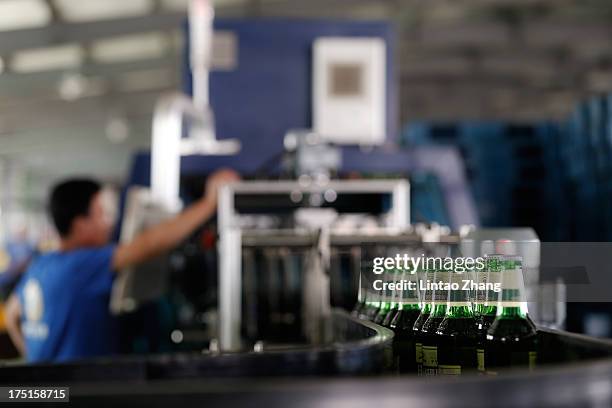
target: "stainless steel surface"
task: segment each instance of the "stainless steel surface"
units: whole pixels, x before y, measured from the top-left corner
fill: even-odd
[[[222,351],[239,351],[242,346],[240,331],[242,323],[242,281],[241,252],[243,244],[243,231],[240,225],[240,215],[235,205],[235,197],[244,194],[266,195],[282,193],[289,195],[296,192],[303,193],[320,193],[331,189],[339,195],[345,193],[390,194],[392,203],[386,221],[387,228],[403,231],[408,227],[409,213],[409,183],[405,180],[370,180],[348,181],[333,180],[324,183],[289,181],[248,181],[227,185],[221,189],[219,197],[218,213],[220,241],[219,239],[219,343]],[[312,243],[312,231],[293,238],[296,242]],[[270,240],[278,239],[269,233]]]
[[[236,154],[240,149],[240,142],[232,139],[216,140],[214,115],[209,104],[209,83],[210,57],[213,28],[214,9],[211,0],[191,0],[189,11],[190,31],[190,65],[193,71],[193,99],[183,94],[173,93],[162,96],[156,105],[153,118],[151,164],[151,186],[154,199],[171,211],[180,209],[179,185],[180,177],[180,155],[199,155]],[[183,138],[183,122],[186,117],[193,122],[187,138]]]
[[[394,244],[398,245],[415,244],[420,244],[424,242],[423,238],[420,234],[412,232],[400,231],[394,228],[382,228],[371,233],[358,232],[342,233],[332,231],[330,235],[330,242],[332,246],[353,246],[361,244]],[[311,246],[316,238],[316,233],[307,230],[283,229],[259,230],[242,230],[242,247],[269,246]],[[460,240],[459,236],[455,234],[440,235],[438,243],[443,244],[458,244]]]

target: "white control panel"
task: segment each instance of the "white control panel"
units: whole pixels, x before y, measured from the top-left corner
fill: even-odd
[[[386,131],[386,45],[382,38],[324,37],[314,41],[313,58],[313,130],[327,141],[339,144],[375,145],[384,143]]]

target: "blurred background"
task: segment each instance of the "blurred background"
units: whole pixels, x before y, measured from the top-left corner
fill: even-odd
[[[183,154],[180,165],[180,197],[185,204],[200,196],[205,176],[220,167],[233,167],[249,180],[298,180],[324,178],[359,180],[406,179],[410,186],[406,225],[420,225],[419,240],[479,229],[522,227],[527,235],[499,233],[476,239],[493,240],[535,236],[538,242],[569,241],[606,241],[612,239],[612,100],[608,94],[612,89],[612,3],[602,0],[378,0],[214,0],[215,34],[208,55],[206,43],[189,34],[188,0],[0,0],[0,241],[5,248],[0,257],[0,266],[9,289],[34,253],[54,247],[55,237],[44,212],[49,186],[73,174],[92,176],[106,182],[117,204],[117,240],[121,236],[130,188],[151,185],[153,120],[159,100],[170,92],[192,94],[203,83],[199,104],[215,143]],[[182,322],[211,322],[207,311],[216,305],[217,261],[215,250],[216,227],[207,227],[170,258],[175,293],[171,302],[152,306],[170,317],[162,338],[182,341],[184,333],[173,331]],[[609,306],[592,304],[568,310],[567,328],[604,336],[612,335]],[[269,201],[249,203],[268,215],[286,204]],[[336,302],[349,309],[356,299],[356,291],[339,295]],[[306,206],[317,207],[336,198],[320,195]],[[129,343],[143,351],[164,348],[151,343]],[[263,229],[272,224],[251,219],[249,223]],[[356,274],[343,277],[356,289]],[[265,259],[284,259],[281,250]],[[551,319],[565,322],[565,312]],[[364,212],[346,205],[348,212]],[[362,219],[349,225],[368,224]]]
[[[587,217],[604,212],[608,197],[606,165],[610,147],[606,129],[607,91],[612,87],[611,58],[609,40],[612,5],[605,1],[556,1],[534,0],[508,1],[341,1],[215,0],[216,17],[254,21],[292,21],[309,18],[339,19],[345,23],[372,20],[387,21],[392,25],[385,32],[393,65],[388,83],[390,132],[385,137],[405,148],[426,145],[454,146],[461,156],[479,221],[484,226],[533,225],[543,240],[605,240],[611,235],[610,226]],[[79,1],[1,0],[0,5],[0,141],[2,185],[2,236],[31,219],[30,229],[37,229],[47,186],[58,178],[75,173],[94,175],[119,186],[127,182],[135,153],[148,150],[151,142],[151,119],[156,99],[164,92],[184,88],[185,37],[182,26],[186,18],[188,0]],[[236,103],[230,96],[217,96],[216,79],[220,82],[234,70],[241,71],[239,54],[220,45],[212,78],[212,102]],[[290,65],[310,52],[304,47],[302,54],[283,60],[261,58],[260,64],[268,64],[271,72]],[[425,221],[449,222],[445,211],[423,210],[413,216]],[[220,137],[247,137],[229,132],[236,128],[217,118]],[[274,52],[282,38],[271,33],[270,43],[256,45]],[[281,146],[269,146],[266,153],[270,156]],[[287,124],[294,127],[305,126],[307,120]],[[304,117],[309,112],[307,101],[302,101]],[[274,95],[274,82],[264,85]],[[261,109],[248,100],[248,109]]]

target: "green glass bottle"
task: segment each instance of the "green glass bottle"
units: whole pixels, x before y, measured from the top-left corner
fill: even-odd
[[[490,286],[501,283],[501,278],[503,267],[503,263],[504,259],[502,255],[491,255],[487,257],[486,266],[486,271],[479,275],[480,279],[484,281],[484,283],[490,285],[488,290],[478,291],[479,299],[483,301],[476,304],[476,325],[479,339],[477,348],[478,364],[478,371],[484,372],[484,346],[488,329],[494,321],[497,314],[497,304],[499,300],[500,292],[495,292]]]
[[[364,284],[362,280],[362,274],[360,271],[359,276],[358,292],[357,297],[358,295],[357,301],[352,311],[351,310],[351,315],[355,317],[359,317],[363,315],[366,305],[366,297],[365,293],[366,293],[365,289],[363,286]]]
[[[399,311],[401,305],[401,301],[393,301],[391,309],[384,319],[381,324],[384,327],[390,328],[391,327],[391,323]]]
[[[414,324],[421,312],[419,302],[418,280],[416,271],[408,271],[401,274],[406,283],[411,282],[413,289],[407,288],[401,291],[401,298],[398,303],[399,307],[389,326],[394,332],[394,355],[397,362],[397,366],[400,373],[412,373],[416,372],[415,349],[415,342],[413,328]]]
[[[422,299],[420,312],[413,326],[413,330],[415,342],[415,361],[418,375],[422,375],[423,366],[422,343],[420,336],[420,332],[423,325],[427,320],[432,310],[432,304],[433,292],[428,289],[421,289],[419,284],[419,289],[422,294],[421,299]],[[435,270],[424,268],[420,274],[419,281],[424,282],[428,281],[433,282],[435,279]]]
[[[390,287],[388,284],[398,281],[397,275],[399,271],[396,269],[386,269],[383,276],[383,281],[387,284],[386,289],[381,290],[381,301],[379,309],[376,315],[373,320],[374,323],[381,325],[394,306],[395,301],[396,291],[390,289]]]
[[[474,292],[473,306],[473,310],[474,314],[477,318],[483,314],[486,306],[486,302],[487,292],[485,289],[476,289]],[[474,274],[476,283],[479,284],[485,284],[485,286],[488,281],[489,267],[490,258],[486,258],[485,266],[486,267],[480,270],[476,270]]]
[[[475,372],[477,367],[477,354],[476,349],[478,341],[478,334],[476,326],[476,320],[473,313],[469,290],[464,290],[464,280],[469,279],[466,273],[453,271],[450,276],[451,284],[448,306],[445,317],[440,324],[436,333],[437,345],[438,375],[460,375],[467,372]]]
[[[362,314],[362,318],[366,320],[373,321],[380,310],[382,294],[381,291],[375,290],[371,282],[369,282],[368,286],[365,290],[366,297],[365,302],[365,306]]]
[[[499,369],[514,367],[527,367],[530,371],[535,367],[537,360],[537,331],[528,316],[527,306],[522,269],[522,257],[505,257],[502,274],[502,289],[496,317],[488,330],[485,346],[484,364],[487,373],[496,374]]]
[[[433,289],[432,306],[432,311],[430,315],[423,325],[418,337],[422,345],[422,362],[423,366],[422,373],[426,376],[435,376],[438,372],[438,362],[437,353],[438,341],[436,332],[440,324],[444,319],[446,315],[449,291],[447,287],[450,282],[450,272],[438,267],[435,273],[435,284],[439,286]]]
[[[384,327],[389,328],[391,327],[391,323],[398,311],[399,311],[402,299],[402,290],[395,290],[392,296],[392,300],[390,309],[380,324]],[[398,269],[395,273],[395,282],[400,283],[405,279],[407,272],[402,269]]]

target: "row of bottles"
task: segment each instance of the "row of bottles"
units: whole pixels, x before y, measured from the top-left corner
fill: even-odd
[[[522,258],[515,256],[492,255],[487,258],[485,269],[473,273],[459,272],[440,268],[417,271],[387,270],[382,277],[385,282],[415,282],[414,289],[376,291],[366,288],[360,291],[359,301],[354,311],[355,315],[389,328],[395,332],[393,350],[395,365],[400,373],[416,373],[423,376],[456,375],[473,372],[496,374],[499,369],[519,366],[533,368],[536,362],[537,338],[536,328],[528,315],[522,269]],[[472,290],[464,290],[466,279],[483,285]],[[418,282],[446,282],[448,285],[422,285]],[[493,289],[497,282],[498,290]]]

